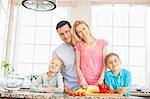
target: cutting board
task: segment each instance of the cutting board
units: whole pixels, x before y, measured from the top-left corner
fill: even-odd
[[[124,95],[120,94],[116,94],[118,93],[113,94],[109,94],[101,93],[96,93],[86,92],[86,96],[109,96],[118,97],[122,97]]]

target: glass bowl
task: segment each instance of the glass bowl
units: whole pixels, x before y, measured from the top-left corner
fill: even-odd
[[[10,91],[16,91],[20,89],[24,82],[24,78],[16,77],[4,77],[2,83],[1,84],[4,89]]]

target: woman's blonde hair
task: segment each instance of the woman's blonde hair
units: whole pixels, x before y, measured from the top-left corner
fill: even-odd
[[[76,31],[76,27],[81,24],[85,24],[89,29],[90,30],[89,26],[85,21],[81,20],[78,20],[74,22],[72,31],[73,35],[74,38],[76,42],[83,40],[78,36],[78,35]]]

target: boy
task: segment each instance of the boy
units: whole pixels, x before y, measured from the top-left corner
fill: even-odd
[[[131,82],[131,76],[130,72],[124,69],[120,69],[121,63],[120,59],[118,55],[114,53],[111,53],[107,55],[105,59],[105,63],[108,69],[110,69],[110,71],[107,71],[105,74],[105,82],[109,87],[109,89],[120,94],[122,94],[126,96],[129,96],[129,89]]]

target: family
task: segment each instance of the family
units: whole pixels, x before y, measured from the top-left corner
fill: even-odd
[[[120,68],[121,64],[121,61],[118,55],[114,53],[111,53],[107,54],[107,50],[108,42],[102,39],[97,39],[93,37],[89,26],[85,21],[81,20],[78,20],[74,22],[73,27],[71,25],[68,21],[60,21],[56,26],[56,30],[58,34],[63,41],[64,43],[62,44],[53,51],[53,57],[49,64],[48,71],[47,73],[40,74],[35,83],[31,86],[30,90],[32,91],[39,92],[63,92],[67,93],[75,91],[79,89],[80,88],[85,88],[89,85],[93,85],[97,86],[98,84],[102,84],[104,83],[108,85],[109,89],[115,92],[122,94],[126,96],[129,96],[129,92],[131,81],[131,75],[129,71]]]

